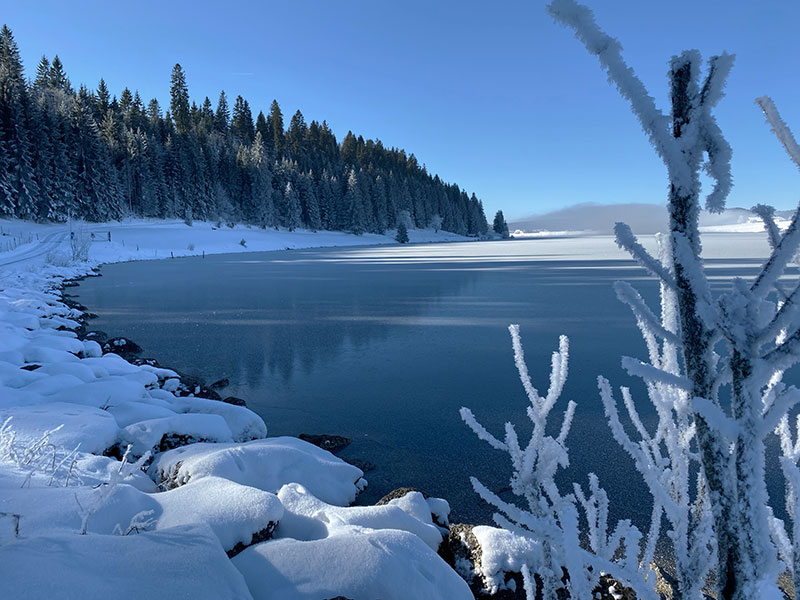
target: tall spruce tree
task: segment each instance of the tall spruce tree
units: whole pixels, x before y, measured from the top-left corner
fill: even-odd
[[[284,134],[284,126],[282,113],[277,100],[273,100],[267,120],[268,127],[272,132],[272,140],[276,158],[279,159],[283,157],[285,143]]]
[[[217,131],[223,134],[228,131],[230,120],[230,113],[226,95],[223,89],[220,93],[215,114],[215,126]]]
[[[185,74],[180,64],[176,64],[173,68],[171,79],[170,98],[171,98],[170,109],[176,130],[180,134],[188,134],[191,126],[188,88]]]
[[[4,198],[0,209],[4,212],[28,219],[36,218],[39,189],[34,176],[34,157],[31,142],[28,98],[28,94],[19,51],[10,29],[4,25],[0,31],[0,141],[5,147],[5,171],[2,175],[4,180],[1,188],[9,190],[9,195]]]

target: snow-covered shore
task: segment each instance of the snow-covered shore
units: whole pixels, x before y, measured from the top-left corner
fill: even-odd
[[[352,236],[340,233],[283,232],[201,223],[139,221],[93,225],[78,234],[91,238],[90,263],[70,264],[69,231],[63,226],[0,221],[0,299],[0,597],[59,598],[308,598],[473,598],[467,584],[435,553],[446,531],[447,503],[412,491],[381,506],[350,507],[365,482],[362,471],[317,447],[292,437],[268,438],[265,421],[245,407],[184,395],[177,373],[166,368],[134,364],[103,350],[96,341],[79,338],[83,314],[62,301],[62,284],[90,274],[97,263],[193,254],[390,243],[391,236]],[[464,240],[451,234],[410,230],[411,242]]]

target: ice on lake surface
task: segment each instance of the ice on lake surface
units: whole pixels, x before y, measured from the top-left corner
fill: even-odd
[[[370,504],[395,487],[411,486],[450,500],[454,521],[489,522],[490,511],[472,491],[468,478],[472,474],[497,491],[507,486],[510,469],[504,455],[481,443],[459,418],[458,409],[466,405],[489,430],[499,435],[506,420],[525,426],[526,399],[514,366],[507,324],[519,322],[534,385],[546,389],[551,354],[561,333],[570,336],[570,374],[561,402],[562,411],[570,398],[579,404],[569,441],[572,465],[567,476],[585,484],[587,472],[597,473],[620,517],[632,517],[639,526],[649,519],[649,496],[630,460],[613,440],[604,418],[595,380],[602,373],[616,386],[631,385],[643,408],[649,406],[642,386],[620,370],[621,355],[646,358],[645,348],[628,309],[615,299],[613,280],[628,279],[657,308],[657,283],[624,256],[608,236],[499,242],[300,250],[117,264],[103,267],[103,277],[86,280],[77,290],[81,302],[99,316],[90,327],[131,338],[162,364],[213,382],[226,376],[231,385],[220,393],[241,397],[266,420],[272,436],[327,432],[354,439],[340,456],[374,463],[377,468],[366,475],[370,485],[359,501]],[[705,234],[704,245],[713,282],[752,274],[768,250],[763,234]],[[771,480],[778,497],[783,493],[778,472]]]

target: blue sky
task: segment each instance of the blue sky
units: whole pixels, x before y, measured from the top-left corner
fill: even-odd
[[[580,44],[544,12],[544,2],[449,0],[444,1],[308,0],[249,2],[59,2],[6,2],[0,18],[13,29],[29,74],[33,73],[40,56],[59,54],[73,83],[95,87],[101,76],[117,96],[126,85],[167,105],[170,68],[179,61],[187,72],[190,95],[200,102],[207,94],[215,104],[221,88],[232,98],[241,93],[258,113],[276,97],[287,120],[299,107],[307,121],[326,119],[340,140],[348,130],[412,152],[433,172],[483,198],[488,217],[501,207],[509,218],[557,209],[580,202],[664,202],[666,174],[624,102]],[[734,151],[733,172],[736,184],[727,205],[745,207],[761,201],[790,209],[800,200],[800,174],[784,155],[753,102],[756,95],[771,94],[787,122],[800,134],[800,3],[787,1],[672,0],[668,4],[631,0],[590,1],[603,29],[621,40],[625,55],[662,108],[666,106],[666,66],[670,56],[690,47],[707,56],[725,50],[738,55],[726,96],[715,113]]]

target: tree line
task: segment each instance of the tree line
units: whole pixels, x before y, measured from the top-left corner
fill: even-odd
[[[71,217],[101,222],[128,216],[214,220],[249,223],[261,226],[381,233],[402,221],[408,227],[431,227],[466,235],[484,235],[489,228],[480,199],[430,173],[410,153],[349,132],[340,143],[325,121],[307,123],[298,109],[286,125],[278,102],[273,100],[267,115],[260,111],[255,120],[248,101],[237,95],[232,106],[223,90],[214,106],[208,96],[199,104],[190,100],[185,73],[179,63],[172,69],[169,108],[164,111],[156,98],[146,103],[127,87],[118,98],[112,95],[102,78],[94,92],[82,86],[74,90],[59,58],[41,57],[34,80],[26,80],[19,51],[9,27],[0,29],[0,215],[40,221],[63,221]]]

